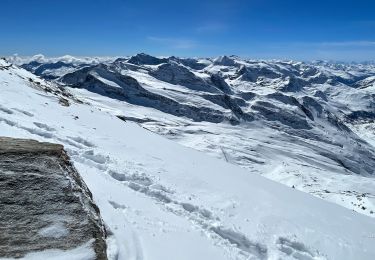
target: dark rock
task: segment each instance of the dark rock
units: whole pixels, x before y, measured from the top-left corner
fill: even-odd
[[[255,82],[256,82],[259,77],[268,78],[273,79],[281,77],[281,74],[275,72],[272,68],[259,66],[261,67],[256,66],[252,67],[242,65],[236,74],[238,78],[244,81]]]
[[[96,255],[96,259],[106,260],[106,232],[98,208],[93,202],[91,193],[70,161],[62,146],[58,144],[42,143],[33,140],[6,138],[0,138],[0,258],[19,258],[29,253],[51,249],[69,250],[92,241],[92,245]],[[42,232],[47,229],[53,232]]]
[[[157,65],[168,62],[168,59],[166,59],[162,58],[162,59],[155,57],[149,55],[144,53],[141,53],[131,57],[128,61],[128,63],[134,64],[137,65]]]
[[[347,115],[346,116],[346,120],[348,120],[350,122],[364,121],[367,122],[374,122],[375,120],[375,112],[369,111],[354,111]]]
[[[287,81],[286,83],[280,90],[284,92],[296,92],[301,91],[304,87],[308,85],[310,83],[308,83],[302,79],[295,77],[287,77]]]
[[[143,106],[152,107],[161,111],[178,116],[185,116],[194,120],[195,121],[206,121],[218,123],[223,121],[225,118],[222,112],[206,107],[198,107],[178,102],[172,99],[152,92],[147,90],[140,85],[137,80],[129,76],[120,74],[107,65],[100,64],[92,67],[87,67],[66,75],[60,79],[60,81],[72,87],[80,88],[84,88],[89,91],[120,100],[124,100],[130,103]],[[117,84],[118,88],[106,83],[102,78],[109,80]]]
[[[201,63],[197,60],[192,58],[178,58],[173,56],[169,58],[170,61],[174,61],[183,64],[185,66],[189,67],[195,70],[201,70],[208,66],[206,65],[208,64]]]
[[[150,72],[149,74],[154,77],[160,80],[173,84],[181,85],[193,90],[217,93],[219,90],[215,87],[210,85],[202,79],[198,77],[188,69],[185,67],[173,62],[170,63],[162,64],[155,70]]]
[[[227,94],[231,94],[233,93],[230,87],[220,75],[214,74],[212,75],[211,75],[210,79],[213,85],[222,91]]]
[[[258,112],[258,116],[270,121],[277,121],[293,129],[309,129],[313,128],[307,123],[306,118],[303,118],[297,114],[293,114],[283,109],[281,109],[274,105],[268,102],[261,101],[257,101],[254,105],[251,106],[252,109]]]

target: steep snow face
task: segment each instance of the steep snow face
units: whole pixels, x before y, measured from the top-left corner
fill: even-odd
[[[264,61],[246,60],[233,56],[224,56],[214,59],[183,59],[175,57],[157,58],[143,53],[129,58],[121,58],[114,61],[77,68],[57,79],[58,83],[74,88],[70,90],[84,100],[125,120],[137,122],[147,129],[167,137],[189,147],[194,148],[295,188],[336,203],[370,216],[375,216],[375,184],[374,180],[375,158],[374,140],[375,100],[372,84],[375,73],[375,66],[371,64],[335,64],[323,62],[305,63],[289,61]]]
[[[35,139],[63,144],[93,195],[109,232],[113,234],[108,240],[108,254],[111,259],[177,259],[181,260],[206,259],[375,259],[374,241],[375,227],[374,219],[317,198],[250,172],[235,165],[207,156],[200,152],[182,146],[148,131],[131,122],[125,122],[112,115],[116,104],[120,112],[127,106],[133,114],[147,112],[160,117],[160,111],[146,107],[135,110],[133,105],[81,91],[93,100],[93,104],[81,103],[65,91],[61,91],[53,84],[42,80],[32,74],[2,61],[0,68],[0,135]],[[260,143],[263,137],[270,142],[271,128],[266,128],[258,122],[246,129],[253,133],[254,142]],[[85,259],[79,252],[40,252],[40,254],[63,258],[72,254],[76,259]],[[168,125],[186,123],[186,119],[165,114]],[[224,124],[218,126],[218,130],[227,129],[231,134],[224,137],[239,135],[241,131],[233,132],[235,126]],[[186,133],[203,131],[190,124],[186,128]],[[273,144],[274,157],[281,153],[281,147]],[[293,147],[284,145],[287,152],[293,156]],[[58,102],[62,97],[66,97],[68,102]],[[329,162],[320,162],[323,169]],[[76,245],[86,249],[89,245]],[[340,169],[336,164],[331,169]],[[203,122],[200,126],[212,124]],[[259,143],[259,148],[265,147]]]

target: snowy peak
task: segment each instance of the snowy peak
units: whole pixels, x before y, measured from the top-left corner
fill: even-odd
[[[234,59],[227,56],[220,56],[218,57],[213,60],[213,64],[215,65],[228,66],[236,66],[236,63]]]
[[[6,58],[0,58],[0,69],[2,70],[6,70],[12,68],[14,68],[13,64],[9,62]]]

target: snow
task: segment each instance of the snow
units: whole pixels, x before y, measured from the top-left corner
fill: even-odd
[[[115,61],[114,60],[118,58],[116,57],[74,57],[70,55],[66,55],[59,57],[46,57],[42,54],[38,54],[33,56],[19,56],[16,54],[14,55],[6,58],[15,65],[21,65],[27,63],[34,62],[32,61],[43,63],[51,63],[62,62],[76,64],[97,64],[101,62]]]
[[[121,86],[120,86],[113,81],[108,80],[102,77],[96,73],[94,74],[97,78],[97,79],[104,83],[109,85],[110,86],[121,89]]]
[[[181,103],[192,104],[198,104],[201,106],[206,106],[215,109],[219,110],[223,110],[223,108],[197,95],[191,95],[189,99],[190,100],[186,100],[186,93],[194,94],[189,88],[183,86],[170,84],[156,79],[148,75],[143,73],[130,71],[126,71],[126,74],[135,78],[143,87],[151,92],[163,95],[171,98]]]
[[[43,259],[54,260],[64,260],[68,259],[73,260],[91,260],[95,258],[95,253],[91,245],[93,241],[89,241],[89,242],[78,247],[73,249],[68,250],[64,250],[52,249],[36,252],[32,252],[28,254],[21,258],[22,260],[39,260]],[[15,260],[16,258],[0,258],[0,260]]]
[[[54,238],[65,237],[69,235],[69,232],[63,223],[55,223],[51,225],[44,228],[39,231],[39,235],[46,237]]]
[[[310,193],[327,200],[358,211],[372,217],[371,211],[375,211],[374,191],[375,187],[374,179],[355,174],[349,174],[337,163],[318,153],[327,150],[337,150],[337,144],[327,144],[317,141],[297,138],[264,126],[261,122],[255,122],[240,126],[234,126],[227,124],[213,124],[205,122],[192,122],[185,119],[161,112],[155,109],[134,105],[102,96],[82,89],[72,89],[80,98],[113,115],[125,115],[132,118],[145,120],[142,127],[163,135],[185,146],[199,150],[217,158],[220,158],[281,183]],[[359,136],[366,136],[368,142],[374,142],[370,131],[355,131]],[[329,136],[331,142],[336,133],[322,132],[321,136]],[[345,140],[337,139],[337,143],[344,143],[350,149],[351,144]],[[325,126],[323,121],[324,130],[328,132],[329,126]],[[281,106],[290,109],[288,105]],[[370,129],[373,124],[368,124]]]
[[[134,123],[121,121],[108,110],[88,104],[79,104],[72,101],[69,107],[60,106],[57,97],[31,87],[27,79],[40,80],[24,70],[14,68],[10,71],[0,69],[0,135],[54,142],[63,144],[79,172],[92,192],[94,199],[111,234],[108,240],[109,247],[108,254],[114,259],[190,260],[195,259],[354,259],[375,259],[374,237],[375,231],[375,219],[352,211],[267,179],[260,175],[178,144],[148,131]],[[54,250],[31,253],[25,259],[93,259],[92,248],[88,244],[66,252]],[[278,154],[276,150],[270,157]],[[270,168],[264,168],[271,174]],[[266,132],[262,136],[271,134]]]
[[[371,111],[373,102],[370,87],[363,90],[361,80],[357,88],[341,83],[337,83],[335,77],[343,74],[348,81],[348,75],[371,75],[375,72],[372,66],[319,63],[315,65],[292,61],[274,61],[244,60],[232,56],[219,59],[229,61],[233,66],[214,65],[211,61],[205,60],[207,67],[198,72],[180,63],[174,57],[172,72],[178,66],[193,73],[197,78],[206,79],[213,73],[218,75],[230,85],[231,97],[241,101],[239,105],[244,113],[258,116],[257,122],[243,123],[233,126],[227,122],[234,115],[220,95],[209,93],[207,88],[197,90],[159,80],[148,74],[162,65],[147,65],[131,66],[123,59],[112,64],[100,64],[89,74],[110,87],[110,91],[121,86],[125,95],[132,89],[118,79],[125,75],[133,77],[146,91],[140,95],[118,100],[106,97],[100,86],[96,88],[100,95],[80,89],[71,89],[72,93],[113,115],[119,115],[125,120],[139,122],[142,127],[162,135],[179,143],[241,166],[251,171],[295,188],[370,216],[374,216],[375,206],[374,198],[375,182],[371,176],[375,167],[373,157],[359,154],[375,155],[375,150],[363,142],[373,143],[373,123],[352,125],[345,122],[357,135],[343,131],[336,125],[332,125],[327,118],[319,118],[319,114],[316,110],[321,106],[335,116],[343,120],[354,111]],[[318,84],[308,84],[295,93],[279,91],[291,82],[290,74],[313,82],[317,80]],[[303,104],[305,96],[318,103],[318,107],[309,108],[314,118],[307,119],[304,111],[295,102]],[[250,81],[237,76],[238,65],[250,70]],[[226,118],[220,124],[216,118],[214,123],[204,122],[207,117],[214,114]],[[290,105],[276,99],[271,95],[293,101]],[[272,105],[275,116],[267,118],[267,112]],[[318,79],[326,75],[333,77],[323,83]],[[140,99],[150,94],[155,94],[154,100]],[[50,72],[52,76],[61,76],[59,69]],[[193,116],[198,112],[208,108],[208,113]],[[285,118],[284,123],[277,122],[281,115]],[[269,71],[278,78],[266,77]],[[173,101],[173,105],[167,103],[163,97]],[[298,130],[302,126],[313,130]],[[189,59],[194,63],[200,60]],[[258,111],[254,112],[254,107],[258,107]],[[86,86],[90,91],[90,83]],[[152,103],[153,108],[148,107]],[[184,111],[188,105],[188,111]],[[143,54],[149,58],[153,57]]]
[[[0,60],[0,66],[9,66],[10,64],[5,61],[7,60],[1,59]]]

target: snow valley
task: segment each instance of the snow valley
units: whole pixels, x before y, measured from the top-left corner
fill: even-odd
[[[91,191],[110,235],[107,239],[107,254],[110,259],[341,259],[374,259],[375,209],[375,183],[374,179],[375,159],[375,64],[346,64],[322,62],[267,61],[243,59],[238,57],[199,58],[154,57],[143,53],[131,57],[111,58],[77,58],[73,57],[47,58],[40,56],[28,58],[11,57],[0,62],[0,136],[27,138],[63,144],[78,171]]]

